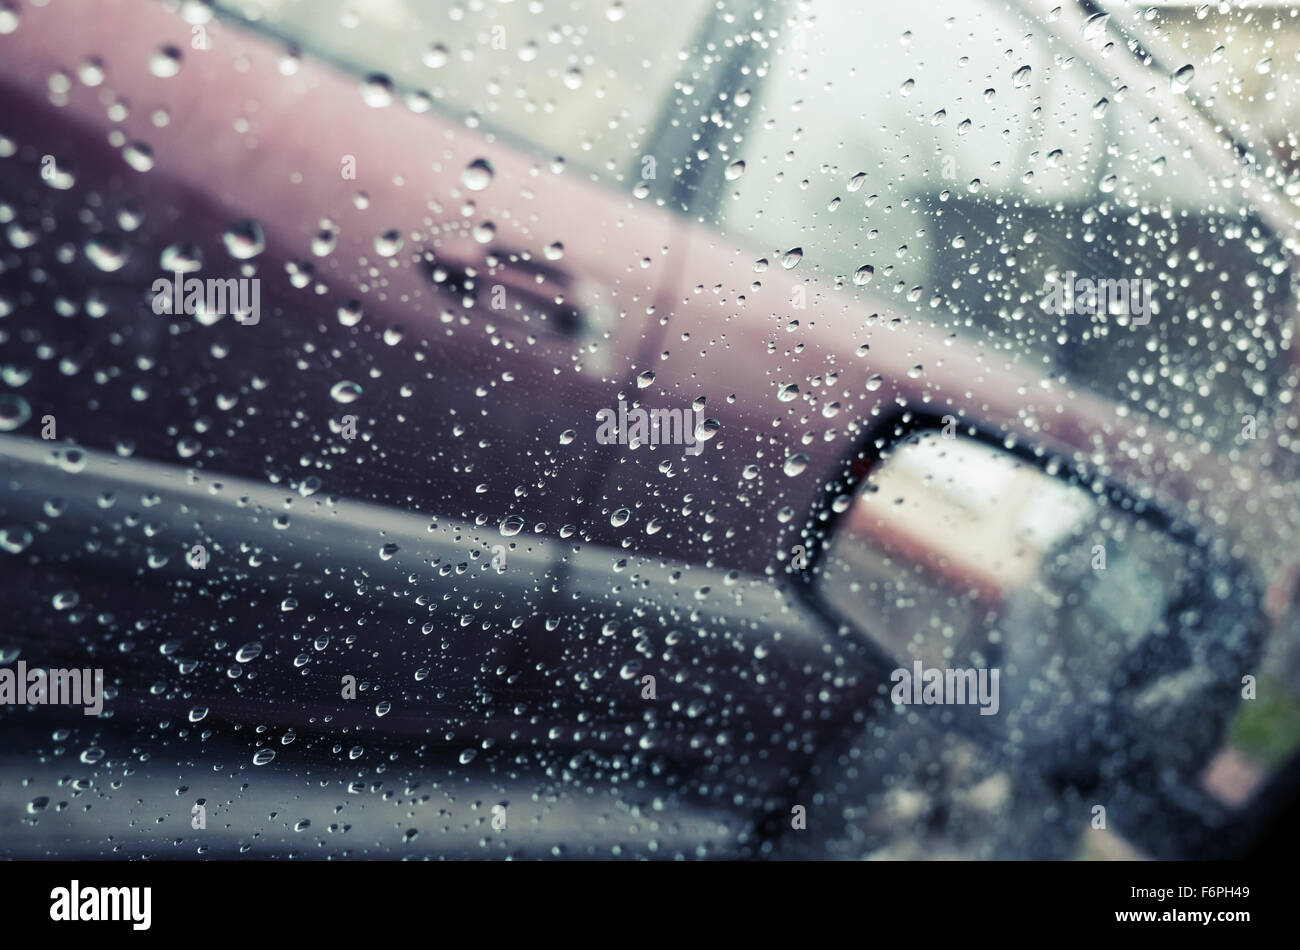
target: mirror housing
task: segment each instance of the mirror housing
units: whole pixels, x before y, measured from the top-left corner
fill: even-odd
[[[820,515],[823,528],[807,578],[807,592],[818,608],[895,660],[888,696],[895,706],[934,706],[944,726],[980,734],[1002,753],[1040,772],[1088,785],[1114,775],[1170,771],[1190,779],[1218,746],[1228,719],[1240,699],[1241,677],[1252,672],[1265,626],[1258,585],[1210,537],[1100,478],[1084,480],[1064,461],[1014,449],[977,431],[915,424],[899,427],[897,440],[859,458],[856,480]]]

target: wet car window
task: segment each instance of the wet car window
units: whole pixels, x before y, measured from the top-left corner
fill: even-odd
[[[290,49],[326,57],[364,75],[365,94],[372,104],[396,100],[417,113],[433,108],[455,113],[470,126],[493,129],[555,158],[610,178],[638,180],[643,162],[635,150],[644,144],[680,86],[684,64],[692,63],[695,44],[712,6],[705,0],[676,0],[666,5],[627,3],[479,3],[467,5],[393,2],[362,7],[348,0],[237,0],[221,6],[286,39]],[[643,42],[648,33],[656,36],[653,45]]]
[[[1263,320],[1257,305],[1285,306],[1292,298],[1292,269],[1279,237],[1244,202],[1242,174],[1218,174],[1196,157],[1144,87],[1095,69],[1049,29],[1002,3],[934,2],[921,11],[844,2],[819,4],[789,15],[752,106],[736,123],[735,141],[718,145],[745,168],[743,184],[709,191],[720,225],[755,241],[776,262],[798,246],[804,271],[863,292],[885,305],[1091,388],[1229,446],[1237,428],[1209,421],[1229,401],[1240,414],[1275,396],[1288,332]],[[1051,283],[1116,281],[1141,281],[1106,315],[1086,300],[1080,308],[1052,305]],[[1186,90],[1190,77],[1146,77],[1168,90]],[[861,36],[876,35],[870,70],[861,64]]]
[[[0,634],[0,857],[753,859],[1234,857],[1249,852],[1295,790],[1282,784],[1300,744],[1300,473],[1295,49],[1300,8],[934,1],[908,5],[842,0],[460,0],[34,1],[0,5],[0,550],[9,617]]]

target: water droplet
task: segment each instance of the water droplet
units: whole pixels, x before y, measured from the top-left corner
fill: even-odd
[[[76,184],[75,167],[71,163],[57,159],[52,165],[42,168],[42,179],[46,185],[56,190],[69,190]]]
[[[119,210],[117,216],[118,225],[125,231],[131,232],[139,228],[145,217],[143,210],[133,203],[129,203]]]
[[[11,393],[2,393],[0,397],[0,431],[14,431],[27,422],[31,417],[31,408],[27,401],[21,396]]]
[[[729,164],[724,172],[726,180],[731,181],[738,180],[744,174],[745,168],[745,163],[742,159]]]
[[[71,609],[80,603],[80,595],[75,591],[69,590],[56,593],[52,598],[52,605],[57,610],[66,610]]]
[[[63,471],[75,474],[84,470],[88,462],[88,456],[83,450],[73,447],[65,450],[57,454],[57,463]]]
[[[295,46],[291,46],[280,54],[277,60],[277,68],[280,74],[284,76],[288,76],[295,75],[299,70],[301,63],[301,51]]]
[[[234,225],[223,234],[223,241],[229,254],[239,260],[252,259],[265,250],[265,240],[262,228],[258,222],[253,220],[245,220]]]
[[[782,265],[785,269],[792,269],[798,265],[802,259],[803,255],[802,248],[797,247],[791,249],[786,252],[781,261]]]
[[[706,418],[697,425],[695,431],[695,436],[698,441],[702,442],[711,440],[721,428],[721,422],[713,418]]]
[[[261,766],[269,763],[276,757],[276,752],[271,749],[264,749],[256,751],[252,759],[254,765]]]
[[[423,53],[422,61],[426,67],[433,69],[443,68],[449,60],[449,54],[447,48],[441,44],[435,44]]]
[[[24,527],[15,525],[0,527],[0,549],[11,554],[19,554],[33,542],[33,534]]]
[[[315,256],[322,257],[327,256],[333,252],[337,244],[338,232],[331,227],[322,227],[312,238],[311,246],[312,252]]]
[[[155,76],[161,78],[170,78],[178,74],[181,68],[181,53],[179,49],[173,46],[165,46],[155,51],[151,56],[149,62],[150,72]]]
[[[470,163],[463,171],[461,177],[462,183],[471,191],[482,191],[490,185],[494,176],[493,166],[485,159],[479,158]]]
[[[403,241],[399,232],[395,230],[389,230],[376,237],[374,243],[376,253],[383,257],[392,257],[397,254],[403,245]]]
[[[337,313],[338,322],[342,325],[348,327],[356,326],[362,318],[363,314],[362,307],[359,301],[353,300],[339,307]]]
[[[109,273],[119,270],[128,261],[128,254],[123,244],[119,238],[109,235],[99,235],[88,240],[85,249],[85,255],[98,270]]]
[[[1195,70],[1193,65],[1187,64],[1178,69],[1170,78],[1170,87],[1173,92],[1177,94],[1183,93],[1188,89],[1195,77]]]
[[[236,653],[235,658],[238,663],[247,663],[260,656],[263,650],[263,644],[259,641],[252,641],[240,647]]]
[[[1082,33],[1085,39],[1092,40],[1097,38],[1106,32],[1107,26],[1110,16],[1108,13],[1096,13],[1089,17],[1084,24],[1082,28]]]
[[[863,286],[870,282],[874,275],[874,266],[865,264],[856,269],[853,275],[853,283],[858,286]]]
[[[35,244],[38,239],[38,232],[33,228],[27,228],[15,221],[10,223],[6,231],[6,235],[13,246],[18,249],[25,249]]]
[[[370,74],[364,80],[361,87],[361,94],[364,102],[369,106],[376,108],[388,107],[393,102],[393,86],[392,81],[388,76],[381,74]]]
[[[362,395],[362,388],[358,383],[344,380],[337,383],[330,389],[330,397],[340,404],[349,404],[356,401]]]
[[[160,255],[160,265],[163,270],[170,272],[193,273],[202,268],[202,253],[195,245],[187,243],[169,245]]]

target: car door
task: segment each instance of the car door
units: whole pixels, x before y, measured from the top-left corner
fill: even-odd
[[[90,406],[75,386],[31,385],[51,398],[33,411],[60,419],[59,436],[111,451],[107,433],[130,421],[139,455],[297,486],[306,480],[355,497],[520,525],[524,531],[571,522],[597,462],[578,445],[564,449],[554,405],[595,406],[634,376],[643,322],[652,319],[668,230],[661,214],[639,212],[632,201],[449,116],[373,105],[362,79],[309,59],[282,76],[284,48],[270,38],[215,21],[196,28],[159,8],[90,4],[64,19],[36,9],[11,44],[22,69],[9,77],[9,137],[21,149],[6,162],[10,198],[22,198],[12,231],[40,236],[7,270],[9,281],[23,280],[29,268],[48,268],[48,278],[12,292],[13,338],[75,352],[50,373],[77,379],[90,352],[116,352],[123,357]],[[255,325],[213,313],[161,319],[145,308],[153,282],[178,272],[189,278],[250,278],[260,282],[261,320]],[[51,92],[51,78],[67,75],[70,89]],[[69,314],[51,327],[47,312]]]
[[[735,761],[731,748],[766,741],[786,720],[760,691],[744,700],[716,685],[735,659],[738,643],[682,644],[674,593],[658,609],[577,583],[576,538],[588,536],[605,470],[616,457],[596,440],[596,411],[637,388],[662,308],[672,218],[659,208],[481,124],[463,102],[447,116],[393,78],[367,76],[362,64],[310,46],[310,22],[249,25],[145,4],[109,3],[25,11],[20,34],[5,37],[7,61],[22,66],[4,77],[5,357],[16,393],[7,397],[4,448],[7,583],[16,593],[3,656],[54,665],[91,662],[106,667],[111,717],[68,734],[89,749],[82,764],[115,767],[121,750],[161,721],[268,768],[261,790],[283,789],[269,774],[295,760],[329,766],[402,753],[461,774],[469,786],[525,759],[542,778],[635,773],[642,796],[678,795],[686,762],[713,770],[690,796],[735,780],[755,795],[812,751],[820,719],[785,737],[781,755]],[[633,662],[609,668],[588,646],[617,632],[646,654],[662,653],[663,702],[651,706]],[[796,650],[787,661],[757,663],[769,683],[821,678]],[[787,610],[788,641],[818,652],[817,619]],[[238,309],[208,297],[206,281],[254,282]],[[672,49],[665,46],[665,95],[677,73]],[[301,39],[304,53],[273,37],[279,27]],[[255,725],[253,749],[240,749],[240,732]],[[188,303],[189,281],[202,281],[200,300]],[[606,567],[606,551],[581,560]],[[693,807],[683,798],[674,828]],[[654,172],[634,154],[637,174]]]

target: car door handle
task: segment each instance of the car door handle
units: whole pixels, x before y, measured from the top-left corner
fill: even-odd
[[[456,297],[467,307],[481,307],[519,317],[539,317],[552,332],[567,336],[577,336],[586,324],[583,308],[572,299],[576,282],[568,271],[549,262],[536,260],[530,253],[493,247],[482,258],[472,261],[444,257],[428,265],[428,276],[431,282]]]

